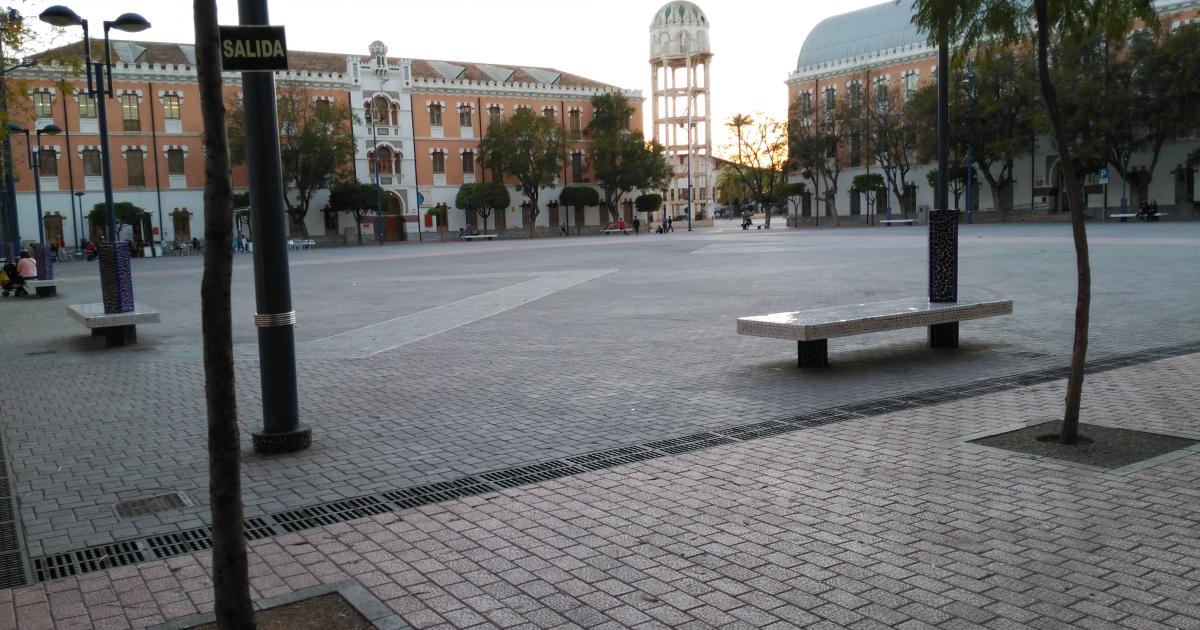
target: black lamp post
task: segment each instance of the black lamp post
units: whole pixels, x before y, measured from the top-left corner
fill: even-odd
[[[975,85],[975,73],[970,59],[968,59],[962,77],[967,107],[967,123],[968,127],[965,157],[966,195],[967,210],[966,215],[968,225],[973,223],[974,192],[973,185],[973,119],[976,96]]]
[[[12,163],[11,138],[6,134],[3,141],[4,173],[4,182],[5,192],[3,200],[4,211],[0,224],[4,234],[4,243],[0,243],[0,257],[8,256],[15,259],[20,248],[21,242]],[[35,59],[27,58],[12,66],[6,67],[0,50],[0,110],[6,117],[8,112],[6,83],[4,78],[9,72],[34,65]],[[10,8],[0,16],[0,22],[18,22],[23,19],[15,9]]]
[[[39,279],[53,279],[53,271],[51,266],[51,257],[45,242],[44,224],[40,183],[40,159],[41,143],[40,139],[42,135],[58,135],[62,130],[54,124],[48,124],[35,132],[36,152],[31,141],[29,130],[15,123],[8,123],[7,128],[10,133],[24,133],[27,144],[27,157],[34,175],[35,195],[38,229],[39,255],[38,265]]]
[[[79,232],[76,236],[76,246],[81,248],[81,238],[86,238],[90,240],[90,231],[86,229],[88,227],[85,221],[84,207],[82,199],[85,193],[84,191],[75,191],[74,196],[78,202],[79,214],[79,220],[76,224]],[[73,224],[76,218],[73,216]]]
[[[82,26],[88,87],[88,97],[96,99],[100,140],[107,227],[107,242],[99,247],[102,291],[105,313],[134,311],[129,249],[117,245],[108,138],[106,99],[114,96],[112,85],[111,50],[108,33],[112,29],[128,32],[139,32],[149,28],[151,23],[136,13],[123,13],[114,20],[103,22],[104,60],[93,60],[88,31],[88,22],[66,6],[54,5],[44,10],[38,18],[55,27]]]

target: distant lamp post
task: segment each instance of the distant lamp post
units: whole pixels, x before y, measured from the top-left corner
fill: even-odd
[[[75,191],[74,196],[78,202],[79,214],[79,221],[77,225],[79,232],[76,239],[76,247],[82,247],[80,239],[85,239],[90,240],[90,225],[85,222],[85,217],[83,201],[84,191]]]
[[[974,194],[973,181],[973,117],[976,98],[975,77],[972,60],[968,59],[962,77],[962,81],[967,102],[967,123],[968,127],[966,139],[965,175],[966,179],[966,197],[967,209],[966,216],[968,225],[973,223]]]
[[[96,100],[101,151],[107,242],[99,247],[101,279],[104,308],[106,313],[134,311],[134,301],[128,247],[118,247],[112,186],[106,103],[107,98],[113,98],[111,52],[109,33],[111,29],[127,32],[139,32],[149,28],[151,23],[136,13],[123,13],[114,20],[103,22],[103,60],[93,60],[87,21],[65,5],[54,5],[44,10],[39,17],[43,22],[60,28],[82,26],[88,89],[87,96]]]
[[[39,279],[53,279],[53,273],[50,252],[45,243],[44,224],[40,183],[40,169],[41,135],[58,135],[62,130],[54,124],[48,124],[35,132],[36,152],[31,141],[29,130],[15,123],[7,123],[7,129],[12,133],[23,133],[26,139],[28,160],[34,175],[35,195],[38,230],[38,269]]]

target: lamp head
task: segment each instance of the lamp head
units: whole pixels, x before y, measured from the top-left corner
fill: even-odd
[[[39,134],[48,135],[56,135],[62,132],[62,129],[56,125],[52,123],[46,125],[38,131]]]
[[[11,122],[6,125],[7,129],[11,132],[18,133],[23,133],[27,131],[25,128],[18,124],[13,122]]]
[[[39,16],[42,21],[56,27],[80,26],[85,22],[80,16],[68,7],[61,5],[54,5],[44,10]]]
[[[140,15],[135,13],[124,13],[111,22],[106,22],[106,26],[126,32],[138,32],[146,30],[151,26],[150,22]]]

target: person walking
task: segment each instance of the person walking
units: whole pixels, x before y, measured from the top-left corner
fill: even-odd
[[[666,221],[667,227],[667,232],[673,232],[673,222],[671,218],[672,217],[667,217]]]
[[[665,215],[661,221],[661,233],[667,233],[669,226],[668,219]]]
[[[633,228],[634,230],[634,234],[637,235],[640,233],[640,229],[641,223],[639,217],[635,216],[632,221]]]

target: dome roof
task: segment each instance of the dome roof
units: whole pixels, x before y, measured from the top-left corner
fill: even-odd
[[[676,0],[663,5],[656,13],[650,28],[654,29],[674,25],[699,25],[707,27],[708,23],[706,15],[695,3],[684,0]]]
[[[928,38],[911,22],[914,14],[914,0],[899,0],[888,2],[828,18],[818,23],[804,41],[797,62],[797,73],[805,68],[872,53],[915,45],[924,45]]]

